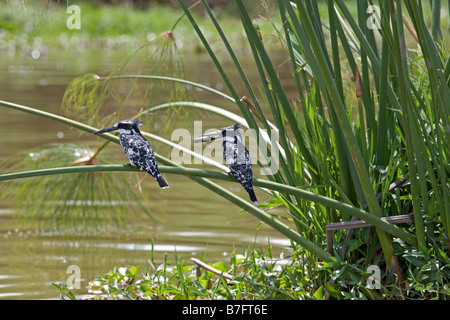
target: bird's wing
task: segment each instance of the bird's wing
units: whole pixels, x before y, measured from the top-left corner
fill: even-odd
[[[138,151],[139,155],[138,155],[140,167],[144,170],[148,172],[153,176],[157,175],[159,172],[157,165],[157,162],[153,152],[152,148],[148,142],[148,141],[143,138],[144,139],[137,139],[135,143],[136,148]]]

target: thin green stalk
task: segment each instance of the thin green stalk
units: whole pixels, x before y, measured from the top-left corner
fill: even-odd
[[[319,203],[323,205],[349,214],[374,225],[400,238],[406,242],[415,245],[416,241],[415,237],[404,230],[360,209],[334,199],[325,197],[299,188],[266,180],[254,178],[253,184],[257,187],[261,187],[302,198],[306,200]],[[272,217],[263,211],[231,193],[227,190],[211,182],[201,180],[198,178],[208,178],[229,181],[235,181],[229,175],[221,172],[193,168],[189,168],[170,166],[159,166],[160,172],[162,173],[183,175],[193,178],[193,179],[244,209],[254,214],[263,221],[269,221],[269,225],[279,225],[274,222]],[[77,166],[54,168],[12,173],[0,175],[0,181],[4,181],[57,174],[67,174],[79,172],[98,172],[121,171],[138,171],[137,168],[126,165],[89,165],[87,166]],[[286,230],[281,233],[291,234],[291,231]]]
[[[432,16],[431,20],[432,24],[431,30],[433,38],[437,41],[440,41],[442,38],[442,33],[440,28],[441,8],[441,0],[431,0],[432,6]]]
[[[248,79],[231,46],[223,31],[213,13],[211,9],[205,0],[201,0],[207,13],[214,25],[234,64],[239,73],[240,77],[243,81],[247,91],[249,93],[250,97],[255,104],[258,114],[262,121],[266,120],[255,94],[253,89]],[[249,122],[250,128],[251,126],[251,122]],[[189,9],[185,10],[189,12]],[[247,113],[243,113],[244,116]]]
[[[234,194],[212,182],[206,179],[192,178],[197,182],[245,210],[247,211],[262,221],[298,244],[303,247],[317,258],[328,262],[335,261],[335,258],[333,257],[327,252],[309,240],[299,234],[290,228],[262,210],[254,206],[248,202],[240,198]]]
[[[245,210],[246,210],[257,218],[305,248],[317,257],[322,260],[330,262],[335,260],[329,253],[302,236],[264,211],[258,208],[209,180],[199,176],[188,176],[193,180]],[[36,109],[0,100],[0,105],[21,111],[33,114],[63,123],[68,125],[91,133],[97,131],[98,129],[83,124],[73,120]],[[96,166],[79,166],[75,167],[69,167],[38,170],[34,174],[38,175],[53,174],[56,172],[79,172],[83,170],[88,171],[95,171]],[[155,156],[160,163],[165,164],[172,167],[172,170],[177,168],[181,170],[186,169],[166,158],[155,153]],[[13,173],[6,175],[2,175],[2,180],[10,179],[12,177],[25,177],[26,174]],[[106,139],[118,143],[118,137],[107,133],[99,135]],[[169,167],[160,166],[161,173],[166,171]],[[125,168],[120,164],[121,170],[131,170],[135,168]],[[116,166],[114,172],[119,168]],[[33,173],[27,173],[28,175]]]
[[[327,49],[321,46],[314,31],[310,17],[303,3],[297,0],[296,2],[301,24],[308,37],[309,44],[314,52],[314,57],[317,61],[327,90],[324,94],[328,94],[332,103],[328,106],[333,108],[339,121],[341,127],[352,159],[355,165],[357,175],[361,184],[361,188],[364,193],[369,210],[378,217],[382,217],[381,209],[371,183],[367,167],[366,166],[360,149],[349,122],[347,116],[343,102],[334,82],[333,76],[326,59]],[[392,267],[392,248],[390,239],[385,232],[377,228],[376,230],[386,262]],[[298,31],[300,27],[300,22],[290,5],[287,5],[286,7],[295,27]]]
[[[246,120],[249,127],[257,131],[258,127],[250,110],[250,109],[241,102],[233,86],[229,80],[227,75],[200,29],[196,24],[194,19],[191,14],[182,1],[179,1],[182,8],[190,21],[220,74],[232,95],[242,114]],[[245,74],[245,73],[220,26],[215,18],[206,2],[202,0],[205,8],[221,38],[232,60],[235,65],[251,99],[254,103],[259,117],[268,131],[269,135],[271,135],[267,121],[251,86]],[[287,174],[288,174],[288,168],[284,164],[284,159],[280,162]],[[278,172],[276,176],[278,181],[282,181],[280,176]],[[259,137],[257,136],[255,138],[259,143]],[[287,145],[282,146],[286,149]],[[285,134],[280,137],[284,138]]]
[[[310,40],[309,42],[313,50],[321,72],[323,76],[322,78],[328,90],[325,94],[329,94],[332,102],[332,104],[344,134],[348,147],[356,166],[363,190],[367,198],[367,202],[371,211],[381,218],[382,214],[372,187],[369,177],[367,169],[356,139],[354,135],[350,124],[340,95],[334,83],[334,79],[329,68],[327,68],[327,63],[325,57],[324,48],[321,48],[319,43],[315,40],[315,36],[308,13],[303,5],[297,1],[297,7],[305,29],[308,34]],[[286,6],[286,7],[291,17],[295,22],[294,18],[295,14],[290,6]],[[294,23],[295,27],[299,28],[299,25]]]
[[[248,129],[249,126],[246,120],[242,117],[234,113],[224,109],[211,105],[203,103],[198,102],[186,101],[179,101],[175,102],[171,102],[158,105],[151,107],[140,112],[136,117],[168,108],[175,107],[189,107],[207,111],[228,119],[235,123],[239,123],[243,127]],[[265,144],[271,146],[272,150],[278,149],[281,155],[282,159],[286,159],[286,153],[282,146],[280,146],[278,142],[275,141],[276,146],[274,146],[270,137],[267,132],[261,130],[259,132]],[[268,122],[271,129],[278,133],[278,128],[270,122]],[[201,156],[197,154],[197,156]]]
[[[359,41],[359,43],[369,59],[373,70],[378,77],[381,71],[379,58],[366,38],[363,31],[359,27],[352,16],[352,15],[343,1],[344,0],[335,0],[353,31]],[[394,109],[400,109],[401,107],[397,97],[392,87],[391,83],[387,83],[387,91],[386,93]]]
[[[422,215],[422,206],[420,202],[420,180],[426,181],[424,175],[422,168],[421,154],[419,154],[418,141],[419,137],[414,129],[414,123],[418,116],[413,105],[410,93],[410,86],[407,63],[406,47],[402,25],[401,12],[401,3],[397,2],[396,11],[396,19],[393,23],[394,47],[394,56],[397,68],[400,100],[404,111],[405,127],[404,125],[406,144],[406,150],[408,157],[411,184],[411,188],[415,226],[418,240],[418,249],[426,254],[425,230]],[[421,190],[426,197],[427,195],[426,190]],[[391,2],[391,11],[394,12],[393,4]],[[420,177],[417,176],[417,170],[419,170]]]
[[[220,91],[199,83],[183,79],[165,76],[149,75],[141,75],[138,74],[134,75],[122,75],[112,76],[100,77],[100,80],[109,80],[132,79],[139,79],[156,80],[176,82],[195,87],[215,94],[225,99],[234,103],[236,102],[234,98]]]
[[[210,111],[225,117],[250,129],[250,127],[246,120],[242,117],[221,108],[206,104],[197,102],[185,101],[178,101],[155,106],[147,109],[141,112],[137,115],[134,118],[162,109],[175,106],[189,106]],[[194,82],[178,78],[164,76],[144,75],[121,75],[119,76],[111,76],[99,78],[102,80],[138,79],[169,81],[178,82],[200,88],[201,89],[218,95],[225,99],[235,103],[237,102],[232,97],[210,87]],[[286,144],[289,148],[292,144],[283,133],[280,135],[279,130],[280,126],[276,126],[271,122],[264,118],[264,122],[266,126],[267,132],[259,131],[266,144],[272,145],[270,140],[272,134],[271,130],[273,130],[277,133],[278,137],[281,137],[287,140]],[[288,172],[286,165],[285,166],[286,153],[282,147],[277,143],[277,148],[281,153],[283,161],[280,162],[282,169],[286,172]],[[266,153],[262,153],[265,157]],[[267,163],[269,159],[265,159]],[[280,181],[282,180],[278,179],[276,180]]]
[[[410,15],[415,28],[421,49],[423,53],[423,58],[426,63],[430,85],[431,101],[433,107],[429,112],[432,123],[439,124],[434,132],[437,140],[437,150],[434,154],[440,156],[434,156],[433,165],[436,169],[437,175],[441,181],[441,188],[437,189],[433,186],[435,194],[441,193],[444,198],[443,204],[444,210],[442,217],[448,235],[450,232],[450,214],[449,203],[448,180],[444,167],[448,161],[450,156],[449,152],[450,130],[450,118],[448,110],[448,106],[450,102],[450,88],[446,79],[442,79],[442,74],[448,74],[448,64],[444,67],[444,62],[442,55],[441,48],[437,47],[437,42],[432,38],[424,21],[422,3],[414,1],[407,1],[405,5]],[[430,141],[430,145],[435,145],[436,142]],[[428,174],[435,174],[430,172]]]
[[[68,118],[34,108],[29,107],[1,100],[0,101],[0,106],[35,115],[51,120],[56,121],[81,130],[86,132],[91,133],[98,131],[99,129]],[[109,133],[105,133],[100,135],[112,142],[119,143],[119,137]],[[155,156],[159,162],[168,165],[172,162],[168,162],[166,158],[160,156],[159,154],[155,153]]]
[[[277,130],[277,136],[280,141],[284,155],[280,164],[284,178],[279,178],[278,181],[286,180],[291,185],[295,185],[295,179],[291,164],[292,164],[294,155],[297,154],[297,149],[289,139],[288,135],[286,133],[286,129],[283,121],[283,117],[273,95],[265,78],[265,74],[261,62],[255,53],[253,46],[252,45],[252,50],[257,68],[258,71],[262,80],[262,86],[264,90],[264,94],[263,97],[272,114]],[[266,126],[272,124],[263,116],[263,121]]]
[[[248,122],[250,127],[256,129],[257,127],[254,119],[249,108],[243,105],[243,102],[240,102],[240,98],[237,93],[228,77],[226,73],[212,49],[209,43],[196,23],[195,20],[183,1],[179,0],[180,5],[194,28],[202,43],[220,74],[224,82],[231,94],[235,102],[238,106],[242,113],[244,117]]]
[[[185,16],[184,12],[176,21],[170,30],[173,31],[181,20],[185,17]],[[202,2],[200,0],[196,2],[189,7],[189,11],[190,10],[194,8]]]
[[[360,83],[362,91],[362,98],[364,109],[364,113],[366,121],[368,138],[369,142],[373,141],[372,136],[376,136],[376,123],[374,106],[371,100],[370,93],[369,67],[370,65],[365,50],[360,49],[361,69],[361,74]],[[365,29],[365,36],[376,55],[377,53],[377,49],[375,40],[372,29],[367,28],[367,19],[368,19],[366,11],[368,6],[367,0],[360,0],[357,2],[358,16],[359,23],[363,31]],[[375,85],[377,86],[378,82],[378,76],[374,74]]]
[[[99,129],[86,125],[80,122],[75,121],[68,118],[64,117],[51,113],[43,111],[38,109],[25,106],[6,101],[0,100],[0,106],[6,107],[12,109],[23,112],[39,116],[65,124],[70,126],[87,132],[92,133],[99,130]]]
[[[354,166],[349,153],[345,145],[345,139],[334,110],[330,107],[329,111],[331,121],[336,131],[334,137],[336,145],[336,151],[339,162],[339,170],[341,179],[342,189],[345,194],[345,196],[352,200],[353,203],[356,203],[355,194],[361,203],[365,202],[363,195],[358,195],[359,183],[353,178]],[[330,28],[332,43],[332,50],[335,82],[341,96],[341,100],[345,98],[342,87],[340,55],[339,48],[337,41],[336,32],[333,32],[335,29],[338,33],[341,28],[337,20],[336,13],[334,9],[334,1],[328,0],[328,7],[330,19]],[[346,38],[341,36],[341,43],[347,55],[347,60],[354,64],[352,55],[350,50],[345,50],[348,46]],[[356,66],[352,69],[355,75],[357,71]],[[352,191],[356,189],[356,193]],[[355,186],[357,187],[353,187],[352,182]]]
[[[241,19],[249,41],[256,50],[264,66],[272,87],[273,93],[276,96],[288,122],[294,136],[300,152],[310,166],[317,172],[317,166],[304,142],[298,123],[280,79],[262,43],[259,39],[256,31],[243,3],[240,1],[236,1],[241,17]]]
[[[385,94],[388,81],[389,51],[386,39],[383,37],[382,45],[381,64],[381,73],[379,79],[379,89],[380,87],[378,98],[379,103],[378,114],[378,120],[377,137],[375,155],[375,160],[377,165],[385,166],[387,158],[386,154],[389,147],[387,143],[388,127],[387,123],[388,117],[387,98]]]

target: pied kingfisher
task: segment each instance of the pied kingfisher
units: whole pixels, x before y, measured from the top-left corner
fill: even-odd
[[[138,168],[145,171],[154,177],[162,189],[168,188],[168,185],[159,172],[157,161],[154,155],[152,148],[149,143],[141,134],[139,128],[142,124],[142,122],[137,120],[125,120],[115,123],[113,126],[102,129],[92,134],[99,134],[107,132],[116,131],[120,133],[120,143],[126,155],[130,161],[130,165],[136,166]]]
[[[243,143],[239,130],[240,128],[238,124],[231,126],[222,128],[217,131],[200,136],[194,139],[194,142],[201,142],[210,141],[218,139],[223,139],[222,148],[225,161],[230,171],[229,174],[236,178],[236,179],[244,188],[248,193],[253,204],[257,205],[258,202],[254,192],[252,183],[253,175],[252,166],[249,152]]]

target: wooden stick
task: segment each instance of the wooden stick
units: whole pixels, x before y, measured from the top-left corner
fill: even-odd
[[[233,280],[233,276],[227,273],[226,273],[214,268],[198,259],[194,258],[191,258],[191,262],[192,261],[198,265],[200,267],[206,270],[218,275],[222,275],[222,277],[229,280]]]

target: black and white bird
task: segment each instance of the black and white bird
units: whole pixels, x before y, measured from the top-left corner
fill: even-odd
[[[149,143],[141,134],[139,128],[142,124],[142,122],[137,120],[124,120],[116,123],[112,126],[103,129],[93,133],[97,135],[102,133],[115,131],[120,133],[120,143],[126,155],[130,161],[130,165],[136,166],[138,168],[145,171],[154,177],[162,189],[168,188],[168,185],[159,172],[157,161],[153,152],[152,148]]]
[[[242,138],[240,134],[240,128],[238,124],[231,126],[222,128],[217,131],[200,136],[194,139],[194,143],[199,142],[211,141],[218,139],[223,139],[222,147],[224,159],[230,171],[229,174],[236,178],[236,179],[244,188],[248,193],[253,204],[258,204],[258,202],[253,189],[253,174],[251,160],[249,152],[242,141]]]

